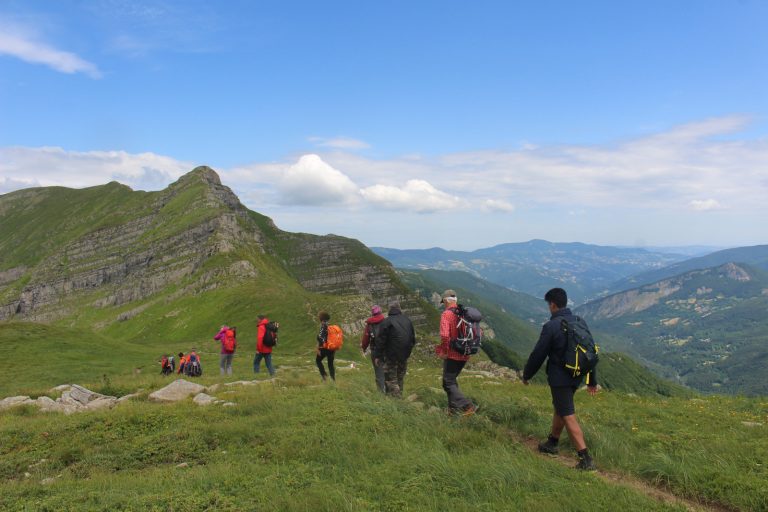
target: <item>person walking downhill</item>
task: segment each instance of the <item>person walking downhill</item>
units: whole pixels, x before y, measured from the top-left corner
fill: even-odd
[[[271,326],[268,318],[264,315],[258,315],[256,355],[253,362],[253,369],[254,373],[260,373],[261,360],[263,359],[270,376],[275,376],[275,371],[272,362],[272,352],[274,345],[274,332],[269,327],[277,328],[278,324]]]
[[[220,360],[220,375],[232,375],[232,363],[236,347],[236,327],[229,327],[225,325],[222,325],[218,334],[214,336],[214,340],[220,341],[221,345]]]
[[[323,363],[323,359],[327,358],[328,362],[328,373],[333,381],[335,381],[335,374],[334,361],[335,351],[325,348],[328,340],[328,322],[330,319],[330,314],[324,311],[319,313],[318,318],[320,322],[320,329],[317,338],[316,363],[323,381],[326,381],[327,375]]]
[[[578,320],[567,307],[567,294],[563,288],[552,288],[545,295],[552,318],[543,326],[539,339],[528,359],[523,372],[523,384],[527,385],[540,368],[546,358],[547,360],[546,370],[548,383],[550,387],[554,411],[551,429],[548,439],[538,445],[539,451],[550,454],[559,453],[558,444],[563,428],[567,430],[571,442],[577,451],[579,462],[575,468],[585,470],[595,470],[596,467],[588,451],[581,428],[575,416],[574,395],[582,380],[583,374],[576,377],[565,368],[567,341],[563,326],[563,321],[574,326]],[[597,377],[594,368],[587,376],[587,390],[592,397],[597,393]]]
[[[373,353],[375,364],[383,365],[385,377],[385,394],[401,399],[404,386],[404,379],[407,369],[407,361],[410,356],[416,342],[414,326],[411,321],[401,310],[399,302],[395,301],[390,304],[388,316],[380,325],[379,336]]]
[[[371,315],[366,321],[366,325],[361,340],[361,349],[364,355],[368,350],[371,354],[371,358],[374,370],[376,386],[381,392],[386,393],[384,371],[384,366],[377,363],[374,355],[381,323],[387,318],[382,314],[381,306],[375,305],[371,309]]]
[[[458,376],[470,358],[470,356],[458,352],[451,347],[451,341],[458,338],[458,316],[456,312],[458,301],[455,291],[447,289],[442,296],[442,302],[446,308],[441,315],[440,330],[441,343],[436,348],[436,353],[443,361],[442,385],[447,394],[449,414],[460,414],[467,416],[474,414],[478,408],[471,400],[464,396],[459,387],[457,380]]]

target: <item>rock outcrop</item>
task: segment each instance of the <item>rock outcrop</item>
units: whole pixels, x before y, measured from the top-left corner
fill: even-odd
[[[204,386],[181,379],[178,379],[165,387],[150,394],[149,399],[156,402],[174,402],[186,399],[190,396],[204,392],[205,388]]]

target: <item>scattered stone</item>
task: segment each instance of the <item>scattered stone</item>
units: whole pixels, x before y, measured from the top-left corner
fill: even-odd
[[[74,384],[69,391],[69,397],[83,405],[87,405],[91,402],[101,398],[116,398],[114,397],[108,397],[104,395],[91,391],[81,386]]]
[[[759,427],[763,426],[763,423],[758,422],[746,421],[742,421],[742,423],[744,426],[751,427]]]
[[[55,482],[55,478],[50,477],[42,480],[41,483],[43,485],[50,485],[54,483]]]
[[[8,409],[13,407],[30,404],[34,404],[35,400],[31,400],[29,396],[14,396],[12,397],[8,397],[4,399],[0,400],[0,411]]]
[[[216,398],[209,395],[205,393],[199,393],[194,397],[193,402],[201,406],[206,406],[215,403]]]
[[[183,379],[178,379],[165,387],[150,394],[149,399],[157,402],[170,403],[186,399],[191,395],[200,393],[204,391],[205,387],[201,385],[187,381]]]
[[[189,464],[185,462],[184,462],[177,465],[176,468],[185,468],[189,467]]]
[[[32,476],[31,473],[27,472],[25,472],[24,475],[25,478],[30,478]]]
[[[110,409],[115,406],[117,402],[117,398],[113,397],[104,397],[91,401],[84,409],[91,411],[93,410]]]
[[[406,399],[408,402],[413,402],[417,400],[418,399],[418,395],[414,393],[414,394],[409,395]]]
[[[64,384],[55,387],[48,391],[51,393],[56,393],[61,392],[68,391],[71,389],[72,385],[68,384]]]
[[[239,386],[252,386],[257,384],[261,381],[255,380],[253,381],[237,381],[226,383],[224,385],[228,387],[241,385]]]
[[[74,405],[55,401],[46,396],[40,396],[35,403],[42,412],[61,412],[67,415],[71,414],[77,411],[81,406]]]
[[[214,393],[218,391],[222,387],[220,383],[216,383],[211,386],[207,387],[206,392],[210,393]]]
[[[226,402],[222,404],[222,407],[233,407],[237,405],[233,402]]]

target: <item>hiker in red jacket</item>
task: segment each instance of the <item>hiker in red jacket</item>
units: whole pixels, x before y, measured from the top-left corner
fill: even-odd
[[[458,338],[458,317],[455,311],[458,303],[455,291],[446,289],[442,296],[442,303],[446,306],[441,316],[440,331],[441,344],[436,347],[436,352],[439,357],[444,360],[443,369],[442,385],[448,396],[449,412],[454,414],[473,415],[478,407],[460,391],[457,380],[458,376],[471,356],[459,353],[450,346],[451,340]]]
[[[221,341],[220,364],[220,374],[223,375],[227,374],[232,375],[232,362],[235,350],[236,350],[236,327],[229,327],[225,325],[222,325],[220,330],[213,340]]]
[[[254,373],[260,373],[260,363],[263,358],[270,376],[275,376],[275,371],[272,362],[272,350],[276,343],[277,329],[280,325],[276,323],[270,323],[268,318],[264,315],[258,315],[256,353],[253,364]]]
[[[383,314],[380,306],[374,305],[371,309],[372,316],[366,319],[366,326],[362,335],[361,342],[361,349],[365,355],[367,351],[373,354],[376,344],[376,338],[379,332],[379,324],[386,318]],[[374,370],[376,386],[382,393],[386,393],[385,383],[384,368],[383,364],[378,364],[375,358],[371,355]]]

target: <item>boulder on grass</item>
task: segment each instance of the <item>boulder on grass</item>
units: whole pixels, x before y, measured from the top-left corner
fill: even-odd
[[[186,399],[191,395],[201,393],[205,390],[204,386],[181,379],[178,379],[165,387],[150,394],[149,399],[156,402],[170,403]]]

